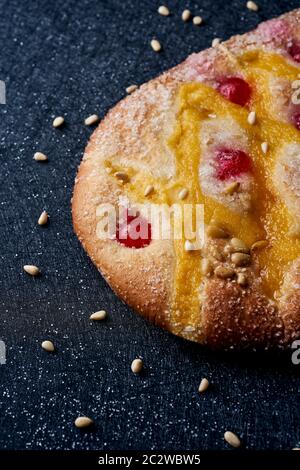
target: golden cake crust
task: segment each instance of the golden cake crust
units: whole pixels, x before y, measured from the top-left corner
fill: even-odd
[[[175,172],[175,159],[166,143],[175,125],[176,109],[176,93],[183,83],[201,80],[208,83],[217,74],[229,73],[236,54],[242,50],[262,48],[281,52],[290,38],[300,38],[300,9],[260,25],[258,29],[242,36],[236,36],[216,47],[191,56],[186,61],[157,78],[145,84],[114,107],[102,121],[92,135],[79,168],[72,201],[72,210],[74,229],[85,250],[112,288],[123,300],[149,320],[183,337],[218,348],[243,347],[266,347],[287,345],[295,338],[300,336],[300,261],[296,260],[292,267],[287,268],[279,300],[271,300],[263,293],[259,281],[260,271],[254,255],[253,264],[245,269],[250,283],[246,289],[230,279],[226,280],[215,277],[207,277],[200,283],[201,301],[198,319],[193,328],[178,327],[171,310],[174,293],[174,272],[176,264],[176,257],[172,242],[167,240],[155,240],[147,247],[140,249],[129,249],[112,240],[100,240],[96,233],[97,222],[96,209],[101,202],[117,205],[125,190],[105,169],[107,162],[115,167],[132,166],[138,170],[147,170],[154,177],[172,177]],[[208,239],[204,250],[224,244],[223,240],[215,241]]]

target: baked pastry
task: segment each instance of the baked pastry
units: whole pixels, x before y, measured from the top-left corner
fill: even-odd
[[[114,107],[96,129],[89,142],[77,175],[72,204],[74,228],[87,253],[117,294],[136,310],[151,321],[182,337],[218,348],[286,346],[300,335],[300,110],[298,92],[300,85],[300,8],[273,20],[260,24],[255,31],[232,38],[200,53],[191,55],[186,61],[141,87]],[[138,205],[147,203],[173,205],[204,204],[205,234],[201,250],[185,239],[155,239],[152,224],[141,212],[143,238],[135,239],[130,236],[130,227],[140,215],[129,212]],[[113,207],[126,206],[125,217],[117,219],[115,236],[105,239],[98,238],[97,227],[103,214],[96,208],[107,203]]]

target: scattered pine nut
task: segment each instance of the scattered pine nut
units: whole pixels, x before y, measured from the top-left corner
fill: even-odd
[[[261,145],[262,152],[265,154],[267,153],[269,146],[267,142],[263,142]]]
[[[47,161],[48,159],[48,157],[44,154],[41,152],[36,152],[33,157],[34,160],[37,161]]]
[[[201,16],[195,16],[193,19],[193,24],[197,26],[201,25],[203,21],[203,20]]]
[[[92,419],[86,416],[79,416],[81,417],[77,417],[74,423],[76,427],[81,429],[82,428],[86,428],[91,426],[94,422]]]
[[[55,348],[53,342],[49,340],[46,340],[42,342],[41,345],[44,350],[48,352],[54,352]]]
[[[130,94],[134,92],[138,87],[137,85],[133,84],[131,85],[126,88],[126,93]]]
[[[153,185],[149,185],[145,188],[144,195],[146,197],[153,193],[154,191],[154,187]]]
[[[163,16],[169,16],[170,12],[168,8],[166,6],[162,5],[163,6],[159,6],[158,11],[159,14]]]
[[[191,19],[191,14],[190,10],[186,9],[182,12],[182,20],[185,22],[189,21],[190,17]]]
[[[224,434],[224,438],[227,443],[233,447],[237,448],[240,447],[241,443],[241,442],[237,435],[230,431],[226,431]]]
[[[250,0],[251,1],[247,1],[246,6],[249,10],[254,11],[258,11],[259,7],[258,6],[255,2]]]
[[[93,125],[99,121],[99,116],[95,114],[91,115],[85,119],[84,123],[86,126],[90,126]]]
[[[57,128],[63,125],[65,121],[63,117],[61,116],[57,117],[53,120],[53,127],[56,128]]]
[[[48,220],[49,217],[47,212],[44,210],[41,214],[38,220],[38,225],[43,225],[47,224]]]
[[[102,310],[95,312],[90,315],[90,320],[99,321],[100,321],[104,320],[107,316],[107,312],[105,310]]]
[[[205,391],[206,391],[209,386],[209,383],[208,379],[204,378],[203,378],[200,383],[198,390],[201,393]]]
[[[23,268],[26,273],[32,276],[38,276],[40,274],[40,270],[37,266],[33,265],[24,265],[24,267]]]
[[[178,196],[180,200],[184,200],[187,197],[189,192],[188,189],[184,188],[180,190],[178,194]]]
[[[255,111],[251,111],[248,116],[247,120],[250,125],[254,125],[256,121],[256,113]]]
[[[221,39],[219,38],[214,38],[212,42],[212,47],[216,47],[221,43]]]
[[[152,49],[156,52],[160,52],[162,48],[160,42],[156,39],[152,39],[150,44],[151,44]]]
[[[139,358],[135,359],[134,359],[131,365],[131,369],[134,374],[138,374],[142,371],[143,367],[143,361]]]

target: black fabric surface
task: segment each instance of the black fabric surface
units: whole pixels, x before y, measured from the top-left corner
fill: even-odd
[[[149,324],[135,314],[115,296],[84,253],[72,230],[70,202],[76,170],[92,130],[83,125],[84,118],[96,111],[102,118],[109,108],[125,95],[125,88],[132,83],[142,83],[181,61],[190,53],[208,47],[214,37],[226,38],[253,28],[261,21],[300,6],[300,1],[277,1],[257,0],[262,9],[257,13],[247,11],[244,1],[166,1],[173,14],[166,19],[156,13],[160,1],[48,0],[34,1],[0,0],[0,79],[5,81],[7,89],[7,105],[0,105],[0,144],[1,166],[0,202],[1,252],[0,336],[7,346],[7,363],[0,366],[0,449],[164,449],[175,450],[227,449],[222,436],[226,428],[235,431],[248,449],[288,449],[300,445],[299,424],[299,366],[292,365],[290,353],[259,354],[217,353],[175,337]],[[73,420],[82,413],[94,418],[96,425],[92,432],[84,433],[74,428]],[[206,25],[199,27],[181,22],[180,13],[186,7],[203,16]],[[144,358],[146,369],[142,377],[135,377],[130,370],[130,363],[138,354]],[[38,264],[44,273],[37,280],[22,272],[23,264]],[[108,320],[100,324],[89,322],[90,312],[105,308],[109,314]],[[197,392],[199,381],[204,375],[212,381],[212,388],[201,397]],[[52,339],[57,347],[56,354],[48,354],[39,347],[43,339]],[[44,208],[52,216],[48,227],[39,227],[36,220]],[[164,51],[156,55],[148,45],[153,36],[160,38]],[[63,114],[67,125],[61,130],[52,129],[52,117]],[[32,160],[34,151],[44,151],[49,157],[48,164],[40,164]]]

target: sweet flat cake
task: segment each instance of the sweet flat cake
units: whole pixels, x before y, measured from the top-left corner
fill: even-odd
[[[217,348],[287,346],[300,334],[300,9],[261,24],[255,31],[215,44],[212,48],[190,56],[181,64],[142,86],[115,106],[95,130],[88,144],[77,175],[72,204],[74,228],[87,253],[115,292],[128,304],[151,321],[182,337]],[[191,237],[156,237],[158,220],[148,216],[146,207],[163,207],[163,219],[169,207],[190,208],[203,207],[203,237],[196,241]],[[104,215],[102,207],[116,208],[115,232],[107,237],[99,236],[98,228]],[[176,222],[176,211],[169,217]]]

